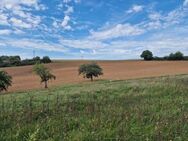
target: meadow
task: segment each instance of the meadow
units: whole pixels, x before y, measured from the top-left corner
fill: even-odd
[[[112,81],[106,80],[94,81],[93,83],[67,84],[63,86],[53,87],[47,90],[35,90],[24,92],[16,92],[0,96],[0,137],[1,141],[57,141],[61,140],[70,141],[97,141],[106,140],[127,141],[125,140],[136,141],[164,140],[183,141],[187,140],[188,136],[188,75],[179,75],[175,76],[158,77],[130,80],[116,80]]]

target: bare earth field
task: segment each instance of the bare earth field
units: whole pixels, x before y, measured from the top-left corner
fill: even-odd
[[[104,75],[98,79],[116,80],[120,80],[150,77],[159,76],[171,75],[180,74],[188,74],[188,61],[134,61],[97,61],[97,62],[103,69]],[[51,83],[50,81],[50,86],[67,84],[83,82],[89,81],[82,78],[82,76],[78,76],[78,66],[84,63],[90,62],[92,61],[58,61],[54,63],[48,64],[47,65],[57,77],[57,79]],[[32,66],[25,66],[23,67],[19,67],[3,68],[3,70],[6,70],[9,74],[13,76],[13,83],[12,88],[11,86],[9,90],[10,92],[17,91],[21,91],[34,89],[43,88],[43,84],[40,83],[40,79],[32,72]]]

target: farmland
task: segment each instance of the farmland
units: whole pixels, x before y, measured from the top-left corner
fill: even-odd
[[[35,140],[47,141],[54,140],[71,140],[75,141],[88,140],[120,140],[124,141],[129,140],[175,140],[179,141],[188,139],[188,75],[180,75],[178,76],[162,77],[121,81],[122,80],[113,81],[103,80],[85,84],[67,84],[63,86],[56,87],[46,90],[37,90],[28,92],[14,93],[0,96],[0,137],[1,141],[7,141],[16,140],[20,141]]]
[[[159,76],[173,75],[182,74],[187,74],[188,72],[188,62],[186,61],[131,61],[95,61],[103,68],[104,74],[104,75],[97,79],[106,80],[123,80],[141,78]],[[50,86],[55,86],[59,85],[70,84],[83,83],[89,81],[83,79],[82,76],[78,76],[78,68],[81,64],[90,62],[92,61],[76,61],[72,60],[74,61],[55,61],[54,63],[48,64],[47,65],[57,77],[57,79],[51,83],[50,81]],[[39,78],[34,74],[32,70],[32,66],[25,66],[23,67],[15,67],[5,68],[2,70],[6,70],[9,74],[13,76],[13,85],[14,86],[10,87],[9,92],[22,91],[42,88],[43,86],[40,82]]]

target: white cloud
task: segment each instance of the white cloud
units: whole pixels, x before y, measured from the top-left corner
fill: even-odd
[[[149,21],[143,23],[145,24],[141,25],[146,29],[148,30],[157,29],[163,28],[163,29],[173,25],[176,25],[180,23],[185,19],[183,18],[187,15],[186,12],[188,12],[184,9],[182,8],[178,8],[176,9],[175,9],[171,11],[170,12],[165,14],[161,14],[157,12],[152,11],[152,13],[149,13]]]
[[[18,19],[17,19],[13,17],[13,18],[10,19],[10,21],[15,27],[26,28],[32,28],[32,25],[24,22],[22,20]]]
[[[3,29],[5,30],[0,30],[0,35],[8,35],[12,33],[12,31],[11,30]]]
[[[188,6],[188,0],[185,0],[183,4],[183,6]]]
[[[15,9],[20,9],[22,5],[35,8],[37,10],[44,10],[45,8],[45,6],[41,4],[40,5],[38,0],[1,0],[0,3],[0,7],[2,8],[6,8],[11,10],[12,8],[12,10]]]
[[[126,36],[132,36],[139,35],[144,33],[144,30],[139,28],[140,27],[129,25],[131,24],[119,24],[113,27],[102,31],[98,31],[98,32],[91,31],[91,36],[89,38],[97,40],[103,40],[115,38]]]
[[[58,28],[59,27],[57,21],[53,21],[53,24],[52,25],[56,28]]]
[[[82,1],[80,0],[63,0],[63,3],[67,3],[66,4],[71,2],[80,3]]]
[[[144,6],[140,5],[133,5],[133,7],[126,12],[129,13],[135,13],[143,11]]]
[[[69,25],[68,25],[63,28],[66,30],[72,30],[72,27]]]
[[[152,21],[143,26],[148,30],[159,29],[163,27],[163,24],[159,21]]]
[[[75,3],[80,3],[82,1],[80,0],[74,0]]]
[[[32,39],[14,39],[4,38],[6,39],[1,40],[3,39],[0,39],[0,44],[3,43],[7,45],[7,46],[11,46],[19,48],[32,49],[34,48],[35,49],[50,51],[66,52],[68,50],[62,46],[62,45],[54,43],[50,43],[46,41],[42,40]]]
[[[61,25],[64,29],[69,30],[71,29],[71,26],[69,25],[68,24],[70,20],[70,17],[67,15],[66,15],[63,20],[61,24]]]
[[[70,14],[74,12],[74,8],[72,6],[68,6],[66,11],[64,12],[65,14],[66,15]]]
[[[0,12],[0,25],[9,25],[8,20],[8,16],[5,14]]]
[[[160,20],[162,17],[160,13],[154,12],[155,13],[150,13],[149,15],[149,19],[154,20]]]
[[[152,51],[155,55],[159,56],[163,56],[167,55],[172,52],[181,51],[185,53],[186,54],[188,54],[187,45],[188,47],[188,38],[178,38],[175,36],[173,37],[171,36],[167,38],[166,35],[161,36],[157,37],[159,38],[153,37],[143,41],[133,40],[128,40],[130,41],[124,40],[111,41],[107,44],[102,41],[98,41],[85,39],[79,40],[70,40],[62,39],[59,43],[63,46],[80,49],[80,52],[76,54],[78,58],[81,55],[88,59],[94,58],[95,59],[125,59],[140,58],[140,55],[142,51],[147,49]],[[75,54],[73,53],[69,52],[71,53],[69,54]]]
[[[73,0],[63,0],[64,3],[68,3],[72,1]]]
[[[107,44],[100,41],[90,40],[89,39],[75,40],[61,39],[60,42],[61,45],[74,48],[85,49],[89,49],[102,48],[107,47]]]
[[[0,31],[0,35],[9,35],[14,33],[15,34],[23,34],[24,32],[20,30],[16,29],[12,30],[8,29],[1,29]]]
[[[60,3],[58,6],[59,11],[60,10],[63,9],[64,4],[63,4],[64,2],[65,4],[66,10],[64,12],[64,17],[61,23],[57,22],[59,20],[55,19],[54,18],[55,22],[54,20],[53,25],[55,28],[59,27],[60,24],[61,28],[62,26],[64,30],[72,30],[72,28],[70,24],[71,19],[70,16],[74,11],[74,10],[73,6],[71,6],[68,4],[74,0],[63,0],[63,2],[63,3]]]
[[[32,9],[37,10],[44,10],[45,8],[45,6],[39,3],[39,0],[1,0],[0,3],[0,10],[1,8],[0,15],[0,25],[8,25],[12,27],[13,28],[25,28],[30,29],[33,27],[34,27],[38,26],[41,21],[41,17],[37,16],[35,16],[30,13]]]

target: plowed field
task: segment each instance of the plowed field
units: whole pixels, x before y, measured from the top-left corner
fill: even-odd
[[[97,62],[103,69],[104,75],[97,79],[118,80],[133,79],[137,78],[141,78],[159,76],[171,75],[180,74],[188,74],[188,61],[97,61]],[[47,65],[52,71],[54,75],[58,78],[54,81],[50,82],[49,86],[68,84],[75,83],[85,82],[89,81],[82,78],[82,76],[78,76],[78,69],[79,65],[85,63],[90,62],[92,61],[58,61],[54,63],[52,63]],[[32,66],[26,66],[22,67],[18,67],[2,68],[5,70],[13,77],[13,83],[12,87],[9,88],[9,91],[19,91],[43,88],[43,84],[40,83],[40,79],[32,72]]]

